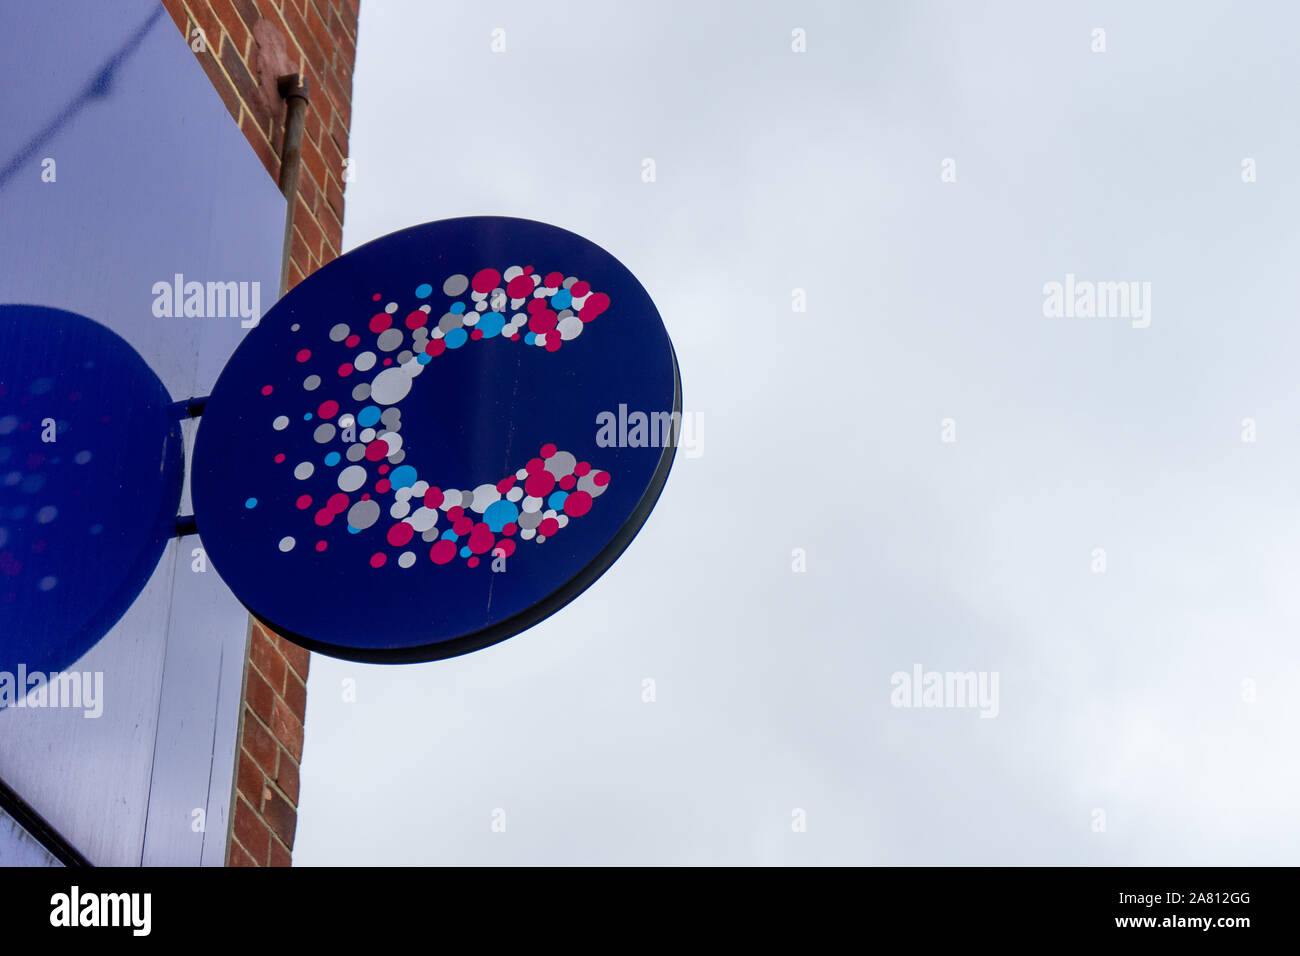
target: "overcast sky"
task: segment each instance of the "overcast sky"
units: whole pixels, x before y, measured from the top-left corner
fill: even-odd
[[[344,241],[348,248],[416,222],[480,213],[536,218],[585,235],[625,262],[655,299],[679,354],[686,409],[703,417],[703,455],[678,459],[656,511],[622,559],[578,601],[523,635],[468,657],[389,668],[312,657],[296,864],[448,864],[1281,864],[1297,859],[1300,571],[1297,231],[1296,9],[1293,4],[1097,3],[434,3],[365,0],[361,14]],[[891,675],[922,670],[998,674],[997,717],[969,708],[895,708]],[[1045,283],[1149,282],[1148,317],[1045,316]],[[807,312],[793,311],[793,289],[806,290]],[[643,159],[655,160],[656,182],[642,182]],[[343,701],[343,680],[356,680],[357,702]]]

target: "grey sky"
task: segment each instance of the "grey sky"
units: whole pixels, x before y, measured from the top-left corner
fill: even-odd
[[[703,415],[703,456],[678,459],[657,510],[623,558],[574,604],[522,636],[470,656],[419,666],[375,667],[313,657],[296,863],[791,863],[1279,864],[1297,860],[1300,771],[1296,765],[1300,541],[1296,292],[1297,63],[1291,48],[1300,14],[1292,5],[1125,4],[427,3],[369,0],[361,5],[345,246],[425,220],[484,213],[540,219],[581,233],[623,260],[654,297],[679,353],[686,409]],[[892,708],[890,676],[920,663],[926,670],[999,672],[999,711]],[[1045,318],[1043,283],[1079,280],[1151,282],[1151,327],[1120,318]],[[807,30],[807,53],[791,52],[792,29]],[[806,549],[807,573],[791,572],[793,548]],[[940,182],[941,161],[956,160],[956,183]],[[794,288],[807,290],[807,313],[791,311]],[[1241,181],[1245,157],[1257,161],[1258,182]],[[1092,573],[1093,548],[1105,548],[1106,573]],[[640,181],[645,157],[655,159],[657,182]],[[642,703],[642,679],[656,681],[657,701]],[[493,809],[506,810],[506,832],[491,832]],[[506,53],[489,49],[496,27],[505,29]],[[793,809],[806,810],[807,832],[792,831]],[[342,702],[345,678],[357,681],[357,702]],[[1242,441],[1244,418],[1256,420],[1257,441]],[[1096,27],[1105,28],[1106,52],[1091,52]]]

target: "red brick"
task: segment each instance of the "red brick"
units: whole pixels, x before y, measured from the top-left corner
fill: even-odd
[[[232,43],[242,58],[247,56],[250,46],[251,33],[235,9],[231,0],[210,0],[211,5],[220,20],[227,37],[227,42]]]
[[[241,749],[238,755],[238,762],[236,782],[237,791],[246,795],[251,799],[265,786],[265,775],[263,771],[246,751]]]
[[[277,698],[274,704],[270,729],[275,738],[282,744],[295,761],[300,761],[302,756],[304,732],[303,724],[292,714],[288,707],[281,699]]]
[[[288,289],[291,289],[301,282],[305,276],[296,263],[290,262]]]
[[[277,840],[271,840],[271,849],[269,866],[274,867],[291,867],[291,853]]]
[[[250,651],[250,659],[255,667],[260,671],[275,692],[280,695],[283,691],[287,667],[283,657],[266,631],[259,623],[253,629]]]
[[[300,792],[300,768],[296,761],[292,760],[288,752],[281,752],[279,759],[279,773],[276,779],[275,783],[291,802],[296,806],[299,800]]]
[[[275,693],[265,679],[255,669],[250,668],[247,673],[247,682],[245,690],[245,700],[253,711],[264,721],[269,722]]]
[[[256,867],[259,865],[240,845],[237,841],[233,840],[230,845],[229,859],[227,865],[231,867]]]
[[[278,157],[271,147],[270,143],[263,133],[259,131],[256,120],[246,110],[241,112],[240,121],[240,127],[266,169],[271,176],[273,181],[278,182],[280,162]]]
[[[242,21],[250,32],[260,15],[253,0],[231,0],[233,6],[236,10]]]
[[[279,649],[289,665],[299,676],[305,680],[309,670],[310,652],[306,649],[281,636],[279,640]]]
[[[230,44],[224,44],[220,56],[222,67],[230,77],[243,104],[246,112],[251,112],[261,133],[269,137],[273,127],[273,116],[270,106],[265,101],[260,87],[249,71],[240,53]]]
[[[301,720],[304,718],[307,698],[306,686],[304,681],[291,672],[286,681],[286,688],[284,699],[291,712]]]
[[[263,816],[271,831],[291,850],[293,846],[296,827],[296,808],[286,800],[284,796],[273,789],[267,799],[263,812]]]
[[[163,5],[166,10],[173,20],[180,32],[185,35],[188,18],[188,14],[185,9],[182,0],[162,0]]]
[[[242,747],[267,776],[274,779],[277,773],[276,761],[279,750],[275,736],[266,726],[262,725],[250,711],[246,709],[243,731]]]
[[[271,830],[256,811],[241,797],[237,796],[233,827],[234,835],[258,865],[264,865],[268,859],[271,839]]]
[[[294,222],[294,228],[296,232],[300,232],[311,254],[319,258],[320,254],[322,234],[319,226],[311,215],[305,212],[301,204],[295,209]],[[295,667],[300,673],[306,669],[306,659],[305,655],[295,653],[291,658],[289,648],[294,647],[280,637],[277,642],[279,651],[289,664],[294,667],[296,657],[301,667]]]
[[[206,0],[188,0],[187,4],[192,18],[203,31],[205,43],[212,55],[218,55],[222,36],[222,27],[219,19],[209,6]],[[195,38],[192,27],[186,35],[186,42],[192,44]]]

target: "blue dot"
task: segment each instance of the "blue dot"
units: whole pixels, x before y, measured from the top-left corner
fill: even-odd
[[[351,534],[356,534],[361,530],[357,528],[348,524],[348,532]]]
[[[529,332],[525,334],[524,339],[526,344],[531,345],[534,343],[536,336],[534,332]]]
[[[484,512],[484,521],[494,533],[500,533],[506,524],[512,523],[518,519],[519,514],[517,506],[512,502],[505,499],[499,499],[488,506]]]
[[[441,535],[441,539],[455,542],[458,538],[458,535],[452,530],[448,529]]]
[[[313,418],[313,414],[309,412],[304,415],[304,419],[305,421],[309,421]]]
[[[337,465],[341,459],[339,452],[330,452],[324,459],[326,465],[331,467]]]
[[[256,507],[258,503],[257,499],[254,497],[248,497],[245,502],[245,507],[248,509],[252,509]]]
[[[548,505],[550,508],[558,511],[562,509],[565,500],[568,496],[568,492],[560,490],[552,493],[548,499]]]
[[[391,484],[394,488],[403,488],[408,487],[413,484],[419,479],[415,468],[409,465],[401,465],[393,469],[389,477]]]
[[[494,337],[500,333],[505,323],[505,318],[501,313],[493,312],[486,312],[481,317],[476,327],[482,332],[483,338],[489,338]]]
[[[456,328],[447,332],[444,338],[447,349],[455,349],[461,347],[468,339],[468,334],[464,328]]]
[[[569,290],[560,288],[551,298],[549,307],[553,310],[561,310],[569,307],[573,298]]]
[[[451,313],[459,315],[465,312],[466,307],[463,302],[457,302],[452,304],[449,310]]]
[[[415,295],[419,298],[426,298],[432,293],[432,286],[427,283],[421,283],[415,290]]]
[[[426,353],[421,353],[417,358],[418,364],[423,365],[427,365],[432,361],[432,357]]]
[[[467,546],[463,546],[460,550],[460,556],[463,558],[469,558],[472,553],[471,549]]]
[[[381,417],[381,411],[377,406],[371,405],[365,407],[358,413],[357,420],[364,427],[370,427],[377,423]]]

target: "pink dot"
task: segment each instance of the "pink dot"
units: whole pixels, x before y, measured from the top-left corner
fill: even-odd
[[[414,329],[422,327],[428,322],[428,315],[422,310],[416,310],[408,314],[405,323],[408,329]]]
[[[368,492],[361,495],[361,500],[366,501],[370,500],[370,495]]]
[[[555,272],[547,274],[543,282],[545,287],[558,289],[563,284],[564,278],[563,273]]]
[[[547,303],[545,299],[539,298],[534,298],[527,304],[527,311],[530,315],[534,315],[539,312],[547,309]]]
[[[557,452],[557,446],[552,443],[547,443],[540,448],[540,456],[545,459],[554,456]]]
[[[490,551],[495,540],[494,536],[486,524],[481,523],[476,525],[469,537],[467,544],[473,554],[483,554]]]
[[[278,453],[274,458],[275,463],[283,463],[285,460],[285,453]]]
[[[518,275],[507,284],[506,289],[509,296],[513,299],[521,299],[531,295],[534,289],[534,284],[531,278],[526,275]]]
[[[483,335],[481,329],[474,328],[470,334],[470,338],[476,341],[482,339]]]
[[[470,533],[474,526],[474,522],[469,517],[461,516],[453,521],[452,529],[456,534],[461,535]]]
[[[457,550],[454,542],[447,540],[439,540],[432,547],[430,551],[430,557],[433,562],[437,564],[444,565],[450,562],[455,556]]]
[[[434,339],[429,342],[425,349],[426,354],[433,356],[440,355],[446,348],[445,343],[443,339]]]
[[[577,281],[569,290],[574,298],[580,298],[588,294],[590,290],[589,282],[581,281]]]
[[[310,495],[304,494],[299,497],[296,502],[296,505],[299,510],[304,510],[311,506],[312,500]]]
[[[302,349],[297,353],[296,358],[299,363],[304,363],[310,359],[311,353],[309,349]]]
[[[393,365],[393,358],[385,358],[383,364],[385,367]]]
[[[376,482],[375,487],[376,494],[387,494],[391,489],[391,483],[389,479],[385,478]]]
[[[512,540],[502,540],[497,544],[497,548],[501,550],[505,556],[509,556],[513,554],[516,548],[516,543]]]
[[[338,403],[332,400],[328,400],[320,405],[318,409],[318,413],[321,418],[326,419],[332,418],[338,413],[339,407]]]
[[[379,293],[375,293],[372,297],[372,301],[379,301],[381,298],[381,294]]]
[[[478,557],[472,555],[467,561],[467,565],[472,568],[477,567],[479,563]]]
[[[338,369],[338,374],[342,377],[348,377],[353,373],[354,369],[353,365],[350,363],[343,363]]]
[[[530,265],[524,267],[523,271],[525,275],[531,276],[534,271],[534,267]]]
[[[608,472],[600,471],[593,474],[593,482],[598,486],[601,487],[607,486],[611,478]]]
[[[377,471],[379,474],[384,475],[388,473],[390,469],[387,464],[382,464],[378,466]]]
[[[399,522],[391,527],[387,534],[387,539],[390,545],[397,547],[405,546],[412,538],[414,534],[414,528],[409,524],[405,522]]]
[[[319,540],[316,545],[316,549],[318,552],[322,552],[326,550],[328,546],[326,540]]]
[[[506,536],[512,536],[517,533],[518,529],[517,525],[513,522],[512,522],[505,525],[502,530],[502,534]]]
[[[499,493],[504,495],[513,487],[515,480],[514,475],[504,478],[496,484],[496,489]]]
[[[319,526],[323,527],[329,525],[336,515],[327,508],[322,508],[315,513],[315,523]]]
[[[543,470],[532,474],[525,480],[525,489],[528,495],[539,498],[544,497],[553,490],[555,483],[555,477],[549,472]]]
[[[555,312],[548,309],[543,309],[533,313],[529,320],[528,325],[529,330],[535,333],[540,334],[549,332],[556,328],[558,318]]]
[[[554,352],[559,350],[563,344],[560,335],[548,335],[548,337],[544,348],[549,352]]]
[[[264,385],[261,390],[261,394],[265,396],[272,394],[274,388],[270,385]]]
[[[586,475],[590,470],[590,464],[584,461],[577,464],[574,470],[574,474],[580,477]]]
[[[356,348],[360,341],[360,337],[355,334],[351,334],[346,338],[344,343],[347,348]]]
[[[460,506],[454,506],[445,512],[450,520],[454,521],[458,520],[464,515],[464,509]]]
[[[534,457],[526,463],[525,469],[528,474],[534,474],[544,470],[544,461],[538,457]]]
[[[389,453],[389,448],[387,442],[381,439],[375,439],[366,447],[365,458],[370,461],[379,461],[385,458]]]
[[[579,316],[583,322],[589,322],[605,311],[609,305],[609,297],[603,293],[593,293],[587,300],[579,311]]]
[[[564,501],[563,510],[566,514],[575,517],[580,517],[588,513],[592,505],[592,497],[588,492],[576,491],[569,494]]]
[[[385,554],[381,552],[376,552],[370,559],[370,564],[372,568],[381,568],[386,562],[387,558]]]
[[[430,487],[424,497],[424,505],[431,509],[439,507],[444,499],[444,495],[440,489],[436,487]]]
[[[374,333],[380,333],[388,329],[392,324],[392,318],[390,314],[386,312],[381,312],[374,315],[369,322],[370,331]]]
[[[328,500],[326,506],[332,513],[338,514],[348,507],[349,501],[347,494],[339,492],[332,495]]]
[[[559,529],[558,521],[554,518],[545,518],[540,523],[537,530],[539,534],[550,537],[557,533]]]
[[[480,293],[486,293],[492,291],[497,285],[501,277],[497,270],[490,268],[485,268],[476,273],[473,278],[471,284],[474,291]]]
[[[576,485],[576,478],[571,474],[562,477],[559,482],[560,488],[566,491],[570,490]]]

